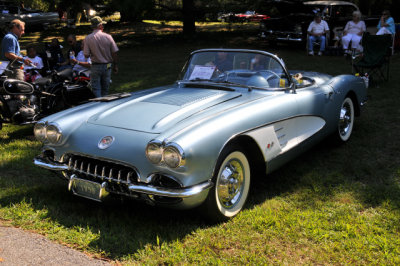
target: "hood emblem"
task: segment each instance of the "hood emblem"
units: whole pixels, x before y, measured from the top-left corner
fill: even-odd
[[[106,149],[111,146],[114,141],[114,137],[112,136],[106,136],[104,137],[99,141],[98,146],[99,149]]]

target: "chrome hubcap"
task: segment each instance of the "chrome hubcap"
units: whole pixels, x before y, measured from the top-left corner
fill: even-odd
[[[220,202],[224,208],[232,208],[239,201],[242,194],[243,187],[244,183],[244,171],[243,166],[240,161],[236,159],[232,159],[225,165],[222,171],[218,181],[217,188],[217,194]]]
[[[349,104],[347,103],[345,103],[342,107],[340,113],[339,127],[339,131],[340,135],[344,136],[348,134],[349,130],[351,129],[352,119],[351,108]]]

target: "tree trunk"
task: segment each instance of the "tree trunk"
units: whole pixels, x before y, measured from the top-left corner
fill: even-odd
[[[195,15],[194,0],[183,0],[182,8],[183,16],[183,34],[185,35],[189,35],[189,36],[194,34],[196,30],[195,25]]]

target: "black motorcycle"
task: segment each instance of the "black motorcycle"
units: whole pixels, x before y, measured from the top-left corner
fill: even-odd
[[[36,79],[33,83],[8,78],[7,74],[14,70],[8,66],[0,77],[0,130],[3,123],[9,123],[22,125],[35,123],[43,117],[88,101],[88,99],[95,98],[87,79],[80,79],[73,76],[72,69],[66,69],[60,72],[50,71],[49,75],[45,77]]]

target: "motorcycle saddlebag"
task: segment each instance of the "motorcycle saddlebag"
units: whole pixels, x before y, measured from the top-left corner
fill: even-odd
[[[90,99],[95,98],[94,94],[93,94],[92,90],[85,85],[79,84],[75,84],[73,85],[69,85],[65,87],[66,91],[64,94],[64,96],[68,104],[72,105],[76,105],[87,101]]]
[[[0,94],[8,94],[12,95],[23,94],[32,94],[34,91],[34,86],[31,84],[27,82],[14,79],[6,79],[3,84],[3,85],[0,89]]]

